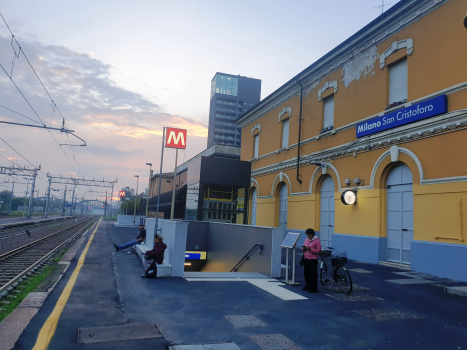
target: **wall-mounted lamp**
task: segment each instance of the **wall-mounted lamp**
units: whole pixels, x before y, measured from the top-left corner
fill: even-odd
[[[349,179],[345,179],[345,184],[348,186],[350,186],[351,182],[351,180]]]
[[[466,17],[464,19],[464,25],[466,29],[467,27],[467,14]]]
[[[361,182],[360,177],[359,179],[358,177],[354,179],[354,183],[357,185],[359,185]]]
[[[313,160],[312,159],[311,164],[319,166],[321,166],[324,164],[320,161],[317,161]]]
[[[355,205],[357,202],[357,194],[355,191],[347,190],[349,191],[344,191],[341,196],[341,200],[343,204],[348,205]]]

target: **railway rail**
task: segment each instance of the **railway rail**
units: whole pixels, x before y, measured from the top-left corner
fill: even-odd
[[[63,220],[57,220],[45,222],[39,222],[39,223],[26,226],[18,227],[13,228],[4,230],[0,230],[0,240],[13,237],[19,235],[30,233],[60,225],[66,224],[70,221],[67,217],[67,221]]]
[[[66,221],[71,224],[68,228],[61,229],[35,241],[0,255],[0,296],[6,295],[10,291],[21,281],[35,271],[57,252],[75,237],[81,234],[90,223],[95,223],[97,217],[89,217],[77,222]]]
[[[72,215],[67,217],[62,217],[47,219],[42,219],[34,221],[17,222],[4,224],[0,224],[0,235],[5,234],[11,233],[17,231],[22,231],[32,229],[39,227],[46,227],[51,224],[61,222],[66,222],[66,221],[74,218]]]

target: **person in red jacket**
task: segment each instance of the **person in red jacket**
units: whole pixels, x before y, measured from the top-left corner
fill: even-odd
[[[302,251],[304,252],[304,274],[306,285],[301,289],[312,293],[318,293],[318,273],[317,269],[318,265],[318,255],[321,251],[321,245],[318,237],[315,236],[315,231],[309,227],[306,231],[307,238],[304,243],[302,247]]]
[[[147,251],[143,257],[142,262],[145,272],[140,277],[147,278],[157,278],[157,264],[162,264],[164,257],[164,252],[167,246],[163,241],[163,237],[157,233],[154,237],[154,249]]]

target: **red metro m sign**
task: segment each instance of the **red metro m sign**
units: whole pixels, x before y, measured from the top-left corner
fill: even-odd
[[[186,149],[186,144],[187,130],[167,127],[166,132],[165,147],[172,148],[182,149]]]
[[[125,195],[125,191],[120,191],[119,194],[120,197],[125,197],[126,193]]]

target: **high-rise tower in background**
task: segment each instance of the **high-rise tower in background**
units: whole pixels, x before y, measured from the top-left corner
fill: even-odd
[[[209,120],[208,141],[207,146],[208,148],[216,144],[240,147],[241,143],[241,129],[235,124],[235,120],[245,112],[260,102],[261,86],[261,80],[217,72],[211,82],[211,94]]]

